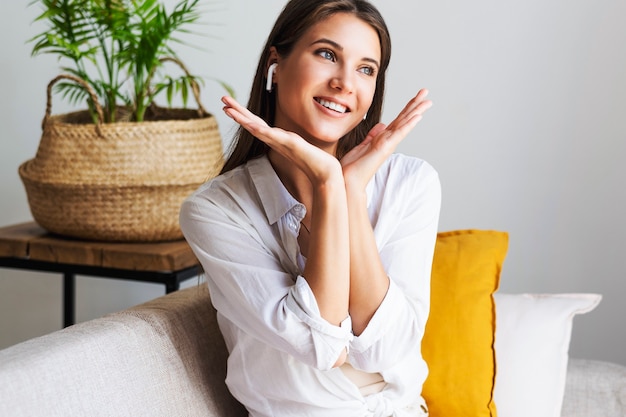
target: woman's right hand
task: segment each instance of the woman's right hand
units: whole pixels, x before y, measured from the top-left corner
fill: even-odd
[[[237,102],[234,98],[226,96],[221,99],[225,105],[223,109],[225,113],[249,132],[264,143],[290,161],[307,175],[312,184],[322,184],[335,174],[342,175],[342,169],[338,160],[333,156],[311,144],[295,133],[275,127],[271,127],[262,119]]]
[[[341,164],[336,157],[309,143],[303,138],[295,133],[278,128],[268,126],[266,122],[230,97],[225,97],[221,100],[225,103],[224,112],[254,136],[265,143],[283,158],[288,170],[292,171],[291,164],[305,174],[312,186],[312,197],[307,209],[310,213],[310,234],[308,242],[307,259],[303,274],[316,299],[320,314],[325,320],[338,326],[348,316],[350,276],[349,269],[349,243],[348,216],[345,185]],[[338,363],[343,362],[343,353],[338,359]],[[298,175],[294,171],[286,175]]]

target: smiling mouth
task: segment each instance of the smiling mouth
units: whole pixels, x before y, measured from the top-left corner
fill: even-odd
[[[340,104],[326,100],[317,98],[315,98],[316,101],[324,107],[334,111],[342,114],[346,113],[351,111],[346,107]]]

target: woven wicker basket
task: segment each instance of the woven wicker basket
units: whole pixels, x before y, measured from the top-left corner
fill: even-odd
[[[19,174],[25,187],[31,212],[36,222],[51,232],[81,239],[130,242],[139,241],[149,242],[182,239],[178,218],[179,209],[183,200],[202,183],[217,174],[223,163],[222,144],[216,120],[203,109],[196,91],[199,109],[157,109],[143,122],[93,123],[87,111],[50,116],[51,86],[60,79],[73,77],[63,75],[52,80],[48,86],[48,101],[41,140],[35,158],[27,161],[19,167]]]

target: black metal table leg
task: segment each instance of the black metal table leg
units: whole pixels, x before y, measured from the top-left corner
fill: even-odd
[[[179,290],[180,286],[180,283],[178,282],[167,282],[166,285],[166,294],[168,294]]]
[[[67,327],[73,325],[75,322],[75,275],[72,273],[64,273],[63,288],[63,309],[64,313],[63,322],[63,327]]]

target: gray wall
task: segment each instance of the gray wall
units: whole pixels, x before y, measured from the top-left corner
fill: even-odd
[[[509,231],[510,247],[502,278],[502,292],[597,292],[605,298],[595,311],[575,319],[571,355],[626,363],[626,333],[623,322],[626,315],[624,268],[626,193],[624,187],[625,172],[626,54],[626,2],[621,0],[501,2],[496,0],[419,2],[407,0],[377,1],[394,36],[394,52],[389,78],[385,117],[388,122],[419,87],[429,87],[435,105],[399,150],[428,160],[439,170],[444,192],[440,229],[479,228]],[[34,156],[38,143],[47,82],[59,71],[52,57],[30,57],[30,46],[24,43],[42,28],[31,23],[38,10],[25,2],[5,1],[0,7],[0,35],[3,40],[0,70],[0,176],[0,226],[31,219],[23,187],[17,175],[18,164]],[[244,103],[262,42],[285,0],[247,2],[233,0],[209,3],[211,24],[202,29],[214,37],[202,41],[207,50],[180,50],[192,72],[229,81]],[[52,274],[23,272],[4,269],[0,271],[0,348],[57,329],[61,324],[61,278]],[[79,277],[77,319],[85,320],[156,297],[164,292],[161,286]],[[217,114],[224,140],[228,144],[234,126],[220,114],[220,87],[209,81],[203,91],[204,106]],[[56,114],[70,109],[57,97],[53,107]]]

